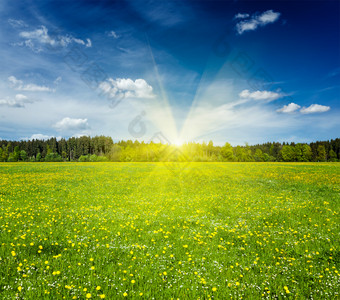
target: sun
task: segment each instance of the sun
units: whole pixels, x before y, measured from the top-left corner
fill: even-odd
[[[182,146],[183,143],[184,142],[179,139],[177,139],[174,141],[174,145],[179,146],[177,147]]]

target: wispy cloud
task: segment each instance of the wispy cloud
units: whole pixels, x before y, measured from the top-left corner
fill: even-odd
[[[66,117],[59,121],[53,125],[54,128],[59,131],[60,131],[81,130],[89,128],[88,120],[86,119],[77,119]]]
[[[321,113],[326,112],[330,110],[330,106],[326,106],[317,104],[313,104],[308,107],[304,107],[299,111],[303,114]]]
[[[330,72],[329,73],[327,76],[328,77],[334,77],[340,75],[340,68],[337,68],[335,69]]]
[[[23,84],[23,81],[18,79],[14,76],[9,76],[8,79],[10,83],[10,86],[16,90],[21,91],[41,92],[55,92],[55,89],[52,89],[46,86],[40,86],[35,84],[29,83],[31,84]]]
[[[20,37],[25,39],[24,41],[14,44],[20,46],[26,46],[35,52],[39,52],[43,51],[42,45],[47,45],[53,47],[67,47],[71,43],[76,43],[82,45],[86,47],[92,47],[92,42],[88,37],[85,41],[81,39],[76,38],[69,34],[63,35],[58,32],[53,34],[54,35],[49,34],[49,30],[43,25],[38,28],[32,31],[23,31],[19,33]]]
[[[154,22],[162,26],[171,27],[184,22],[187,21],[190,16],[190,10],[188,6],[186,6],[184,1],[178,1],[174,0],[164,1],[148,0],[150,1],[136,0],[128,0],[128,2],[135,11],[143,18],[149,22]]]
[[[249,16],[249,14],[245,13],[237,13],[239,14],[235,15],[234,19],[242,19],[250,17]]]
[[[0,106],[4,106],[11,107],[20,108],[25,107],[25,104],[27,103],[31,103],[35,102],[31,100],[26,96],[22,94],[18,94],[13,98],[12,99],[8,98],[4,99],[0,99]]]
[[[56,85],[57,85],[62,81],[62,77],[60,76],[58,76],[54,81],[53,83]]]
[[[119,37],[119,36],[116,32],[112,30],[113,31],[111,31],[106,34],[110,37],[114,37],[112,38],[118,39]]]
[[[284,113],[292,113],[296,111],[300,108],[301,108],[301,106],[297,104],[293,103],[289,103],[291,104],[285,105],[280,109],[277,110],[277,112]]]
[[[28,27],[28,26],[23,20],[9,19],[8,18],[8,23],[14,28],[21,28]]]
[[[275,92],[267,91],[258,91],[250,92],[248,89],[244,90],[238,95],[242,98],[245,99],[257,100],[264,101],[271,101],[284,97],[284,94],[279,93]]]
[[[136,79],[135,81],[129,78],[123,79],[119,78],[115,80],[110,77],[107,81],[100,83],[99,87],[105,95],[106,94],[112,98],[117,98],[121,99],[130,98],[154,98],[153,90],[152,86],[147,83],[144,79]]]
[[[249,17],[249,15],[247,14],[239,14],[235,15],[235,19],[243,19],[248,18],[248,19],[240,21],[236,24],[236,29],[239,35],[243,34],[246,31],[251,31],[255,30],[259,27],[262,27],[268,24],[276,22],[279,18],[281,13],[275,12],[272,10],[268,10],[264,12],[258,15],[259,14],[254,14]]]

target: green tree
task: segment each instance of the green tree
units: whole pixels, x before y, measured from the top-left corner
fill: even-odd
[[[14,161],[18,161],[20,157],[20,150],[19,146],[15,146],[13,154],[12,158],[13,156]]]
[[[46,156],[51,154],[52,152],[52,150],[51,150],[49,145],[47,143],[46,148]]]
[[[304,144],[302,150],[302,157],[303,161],[306,161],[307,162],[312,160],[312,151],[311,147],[307,144]]]
[[[39,152],[36,157],[36,161],[39,162],[42,160],[42,157],[40,152]]]
[[[318,145],[317,151],[317,155],[316,160],[319,161],[326,161],[326,153],[325,146],[323,145]]]
[[[280,153],[283,161],[287,162],[291,161],[295,161],[295,151],[293,147],[289,145],[284,145],[281,150]]]
[[[332,162],[337,161],[337,156],[334,150],[332,148],[329,153],[329,161],[334,161]]]
[[[121,157],[122,147],[120,145],[116,144],[114,144],[111,148],[111,149],[108,155],[110,161],[120,161]],[[150,154],[148,150],[146,150],[147,161],[148,159],[149,161],[149,156]],[[151,148],[153,146],[150,144],[147,148]]]
[[[10,153],[8,157],[8,162],[16,162],[17,161],[15,156],[14,153],[15,152],[11,153]]]
[[[7,162],[6,161],[8,160],[8,154],[9,144],[7,144],[6,148],[3,144],[2,151],[2,156],[0,157],[1,161]]]
[[[295,157],[296,161],[300,162],[304,161],[303,154],[303,145],[300,143],[299,143],[295,145],[294,149],[295,153]]]
[[[20,158],[22,161],[26,161],[28,157],[26,151],[25,150],[21,150],[20,153]]]
[[[256,149],[255,152],[254,157],[255,161],[262,162],[260,161],[264,161],[263,157],[263,153],[261,149]]]
[[[65,162],[67,160],[68,156],[66,152],[64,151],[62,151],[62,158]]]
[[[227,161],[233,161],[234,157],[233,153],[233,149],[231,145],[229,143],[225,143],[225,144],[221,149],[221,154],[224,160]]]

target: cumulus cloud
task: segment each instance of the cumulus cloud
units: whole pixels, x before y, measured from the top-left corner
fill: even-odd
[[[251,31],[255,30],[259,27],[262,27],[268,24],[276,22],[279,18],[281,13],[275,12],[272,10],[268,10],[264,12],[258,15],[259,14],[254,14],[249,17],[249,15],[247,14],[239,14],[235,15],[235,19],[242,19],[242,21],[239,21],[236,25],[236,29],[239,35],[243,34],[246,31]]]
[[[302,107],[300,106],[299,105],[294,103],[289,103],[291,104],[285,105],[280,109],[277,110],[277,112],[286,113],[291,113],[296,111],[300,108]]]
[[[85,41],[81,39],[73,37],[72,35],[63,35],[58,32],[54,33],[51,35],[46,27],[42,25],[42,26],[35,30],[31,31],[23,31],[19,33],[20,37],[25,39],[25,41],[15,44],[16,45],[29,47],[33,52],[39,52],[43,51],[42,45],[46,45],[52,47],[67,47],[70,43],[74,42],[75,43],[80,44],[86,47],[92,47],[92,42],[88,37]]]
[[[18,94],[13,98],[12,99],[8,98],[4,99],[0,99],[0,106],[4,106],[11,107],[20,108],[25,107],[25,104],[27,103],[31,103],[35,102],[31,100],[26,96],[22,94]]]
[[[321,105],[317,104],[313,104],[308,107],[304,107],[299,111],[303,114],[321,113],[326,112],[330,110],[330,107],[328,106]]]
[[[245,99],[257,100],[268,101],[272,101],[280,98],[284,96],[283,94],[275,92],[267,91],[260,91],[250,92],[248,89],[244,90],[238,95],[242,98]]]
[[[99,88],[106,94],[112,98],[117,98],[121,99],[128,98],[154,98],[153,89],[144,79],[136,79],[135,81],[129,78],[125,79],[119,78],[115,80],[111,78],[106,81],[99,84]]]
[[[86,119],[74,119],[67,117],[66,117],[52,126],[59,131],[60,131],[81,130],[89,128],[88,120]]]
[[[55,90],[50,88],[46,86],[41,86],[34,84],[23,84],[23,81],[18,79],[14,76],[9,76],[8,79],[12,88],[19,91],[23,91],[42,92],[55,92]]]

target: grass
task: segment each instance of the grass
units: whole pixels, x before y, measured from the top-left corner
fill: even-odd
[[[338,299],[340,251],[339,242],[340,165],[335,163],[206,163],[166,163],[1,163],[0,171],[0,299],[101,299],[172,299],[230,299],[334,299]]]

